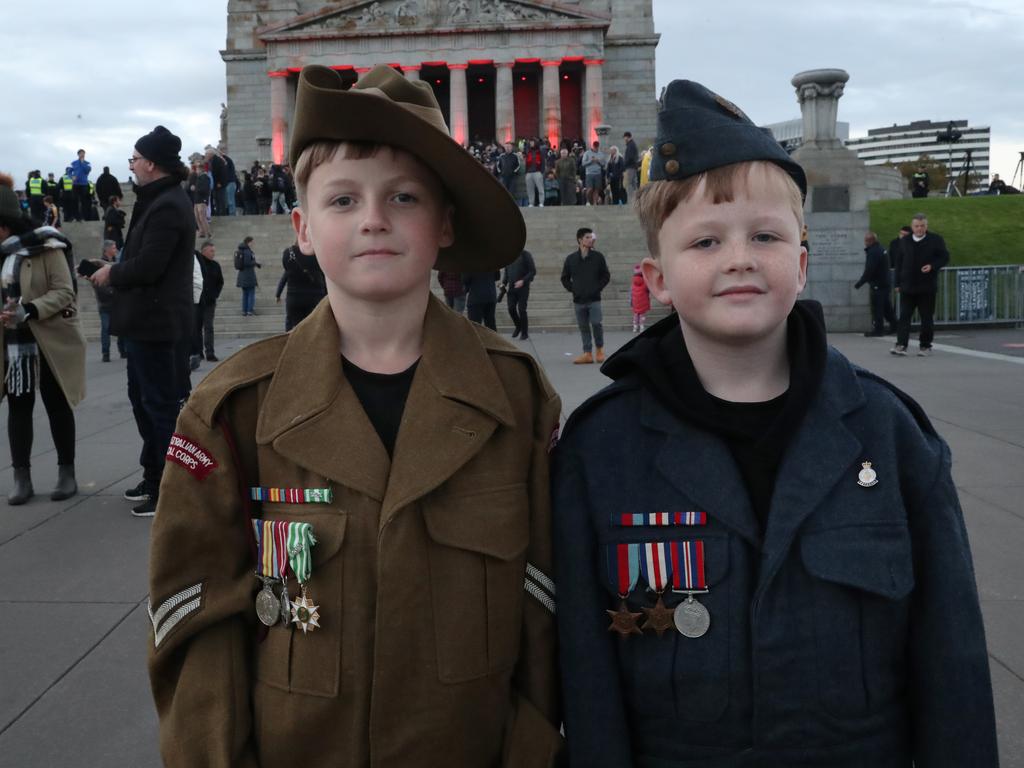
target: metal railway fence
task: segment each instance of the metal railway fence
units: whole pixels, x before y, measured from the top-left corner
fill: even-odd
[[[1024,326],[1024,265],[1000,265],[981,267],[947,267],[940,271],[934,319],[936,325],[1009,324]],[[899,311],[898,293],[895,297],[895,308]]]

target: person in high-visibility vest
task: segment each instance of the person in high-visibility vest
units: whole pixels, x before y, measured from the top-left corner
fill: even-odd
[[[44,213],[44,209],[42,201],[44,196],[43,183],[40,171],[36,170],[31,172],[26,182],[25,192],[29,202],[30,211],[33,219],[37,221],[41,221]]]
[[[74,220],[78,218],[78,209],[77,200],[74,193],[74,186],[72,178],[69,167],[61,179],[61,207],[63,211],[63,219],[65,222]]]

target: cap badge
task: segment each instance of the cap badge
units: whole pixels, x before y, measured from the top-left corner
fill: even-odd
[[[717,94],[713,94],[716,103],[735,118],[749,120],[743,111],[736,105],[732,102]]]
[[[872,487],[878,483],[876,472],[872,469],[872,465],[870,461],[866,461],[862,463],[862,468],[858,474],[858,485],[865,487]]]

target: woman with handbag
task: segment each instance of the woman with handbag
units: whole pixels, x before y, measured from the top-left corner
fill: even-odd
[[[34,493],[31,480],[30,461],[33,438],[33,412],[37,389],[45,406],[58,459],[58,481],[50,499],[60,501],[77,494],[75,475],[75,423],[72,408],[85,397],[85,341],[79,326],[69,241],[53,227],[34,228],[31,221],[23,217],[10,176],[0,175],[0,249],[2,256],[0,276],[3,304],[0,319],[3,324],[4,374],[1,396],[8,397],[8,430],[15,484],[7,499],[10,505],[24,504]]]

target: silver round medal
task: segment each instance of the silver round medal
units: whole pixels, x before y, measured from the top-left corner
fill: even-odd
[[[688,638],[698,638],[706,634],[710,626],[710,615],[706,608],[691,596],[677,605],[674,611],[674,622],[679,633]]]
[[[257,594],[255,602],[257,615],[260,621],[265,625],[269,627],[273,626],[281,619],[282,613],[281,602],[275,594],[270,584],[266,584]]]

